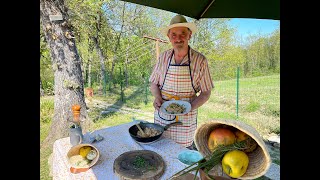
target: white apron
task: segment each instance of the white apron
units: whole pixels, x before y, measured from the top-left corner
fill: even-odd
[[[174,50],[170,57],[169,64],[166,72],[163,84],[160,88],[163,100],[167,101],[173,99],[186,101],[191,102],[196,96],[196,92],[192,83],[192,79],[190,65],[191,64],[190,57],[190,47],[188,50],[188,60],[190,62],[186,65],[179,65],[171,64],[172,59]],[[174,125],[170,127],[165,131],[164,130],[163,136],[171,139],[185,147],[191,146],[193,142],[194,138],[194,134],[197,127],[197,109],[183,115],[176,116],[174,115],[167,115],[155,109],[154,116],[154,122],[163,126],[178,121],[182,122],[182,125]]]

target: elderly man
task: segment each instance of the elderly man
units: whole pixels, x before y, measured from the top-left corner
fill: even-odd
[[[197,109],[205,103],[210,98],[211,92],[214,86],[211,78],[207,60],[205,56],[190,47],[188,43],[193,33],[196,33],[197,29],[194,23],[187,22],[186,18],[181,15],[177,15],[172,18],[169,26],[162,29],[161,33],[168,37],[173,48],[161,53],[151,75],[149,80],[151,84],[150,90],[155,98],[153,105],[155,109],[154,116],[154,122],[164,126],[173,122],[178,119],[183,124],[171,126],[164,132],[163,136],[173,139],[176,142],[190,149],[194,149],[194,134],[197,127]],[[160,108],[163,102],[172,99],[187,101],[191,103],[191,111],[187,114],[176,116],[166,114],[159,111]]]

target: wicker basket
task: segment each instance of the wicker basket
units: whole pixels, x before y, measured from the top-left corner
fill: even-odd
[[[227,127],[236,130],[236,129],[240,130],[244,132],[250,136],[256,141],[258,145],[256,149],[252,152],[247,154],[249,158],[249,164],[246,173],[238,179],[254,179],[264,175],[270,167],[272,161],[271,160],[270,155],[266,146],[263,140],[257,131],[252,127],[245,123],[238,120],[214,119],[212,119],[200,125],[196,130],[194,137],[196,146],[199,152],[205,157],[211,154],[207,144],[209,136],[212,130],[219,127]],[[216,168],[213,175],[217,175],[222,176],[220,175],[227,176],[223,173],[222,168],[218,168],[218,173]]]
[[[96,164],[99,159],[100,153],[98,149],[94,146],[91,144],[78,144],[78,145],[71,147],[72,148],[68,151],[67,156],[68,161],[71,167],[75,168],[79,168],[81,167],[76,167],[72,166],[69,160],[71,159],[69,158],[75,155],[79,155],[80,149],[82,147],[86,146],[90,146],[91,148],[96,150],[97,154],[97,155],[90,163],[87,168],[90,168]]]

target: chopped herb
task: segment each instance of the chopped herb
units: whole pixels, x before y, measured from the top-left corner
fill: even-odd
[[[136,156],[136,158],[134,160],[133,165],[137,168],[144,168],[146,166],[146,162],[145,159],[140,156]]]
[[[144,158],[140,156],[136,156],[133,163],[134,167],[135,168],[140,169],[151,170],[155,170],[157,169],[153,166],[149,164],[149,162],[144,159]]]

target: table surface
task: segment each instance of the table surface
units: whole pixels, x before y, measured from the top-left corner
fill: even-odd
[[[113,171],[113,163],[116,158],[125,152],[135,150],[150,150],[159,154],[163,159],[166,165],[164,173],[159,179],[164,180],[169,179],[173,175],[187,166],[179,161],[177,157],[180,152],[187,149],[171,140],[162,136],[155,142],[142,144],[133,140],[129,134],[128,129],[135,123],[133,122],[128,123],[106,128],[99,129],[91,133],[90,136],[101,135],[104,139],[99,142],[95,142],[92,144],[100,150],[100,157],[97,163],[87,171],[76,174],[70,173],[70,166],[67,160],[67,153],[71,147],[70,141],[69,137],[56,140],[53,146],[52,171],[53,179],[61,179],[66,180],[66,179],[103,180],[116,180],[120,179]],[[84,143],[87,143],[89,138],[89,133],[84,135]]]

